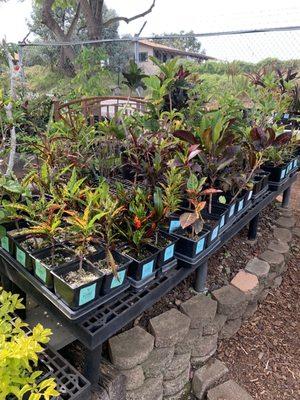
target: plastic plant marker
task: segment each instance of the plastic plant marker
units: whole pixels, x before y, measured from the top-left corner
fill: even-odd
[[[154,263],[153,259],[152,261],[149,262],[143,265],[142,270],[142,279],[143,279],[151,275],[153,271]]]
[[[219,229],[219,226],[217,226],[213,229],[211,237],[211,240],[215,240],[217,238]]]
[[[19,263],[25,267],[26,267],[26,253],[23,251],[18,247],[17,246],[16,253],[16,258]]]
[[[252,197],[253,191],[251,191],[253,190],[249,191],[247,198],[248,202]]]
[[[284,114],[284,119],[288,119],[289,118],[289,114],[287,113]]]
[[[225,222],[225,218],[224,214],[221,218],[220,223],[220,228],[222,228],[224,226]]]
[[[96,283],[95,283],[91,285],[83,288],[80,290],[79,299],[79,306],[83,305],[95,299],[96,291]]]
[[[7,236],[5,236],[1,238],[1,247],[8,252],[9,252],[9,240]]]
[[[202,250],[203,252],[204,248],[205,238],[202,238],[202,239],[198,241],[196,248],[196,254],[199,254]]]
[[[41,263],[39,260],[35,260],[35,272],[38,277],[44,282],[46,282],[47,273],[46,269]]]
[[[118,277],[113,277],[111,284],[111,289],[115,288],[119,286],[124,282],[125,276],[125,270],[118,272]]]
[[[172,220],[170,223],[169,229],[169,233],[172,233],[173,232],[180,227],[180,221],[178,220]]]
[[[234,214],[235,208],[235,204],[231,205],[229,213],[229,217],[232,217]]]
[[[286,173],[286,169],[285,169],[281,171],[280,179],[283,179],[285,177]]]
[[[239,203],[238,207],[238,211],[241,211],[243,209],[244,205],[244,199],[242,199]]]
[[[169,246],[165,249],[164,254],[164,261],[166,261],[170,259],[174,256],[174,253],[175,245],[173,244]]]

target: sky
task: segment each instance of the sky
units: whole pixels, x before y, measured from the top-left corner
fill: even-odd
[[[145,18],[128,24],[121,22],[119,30],[120,34],[134,34],[139,31],[144,21],[148,21],[142,35],[159,34],[165,32],[193,31],[197,33],[204,33],[218,31],[249,29],[255,29],[271,27],[300,25],[300,0],[252,0],[248,2],[241,0],[212,0],[208,1],[198,0],[156,0],[156,5],[152,13]],[[237,58],[250,61],[254,61],[271,56],[278,57],[283,59],[294,58],[300,59],[300,29],[299,31],[279,33],[247,35],[235,37],[231,36],[212,38],[201,38],[202,45],[207,54],[223,59],[230,60]],[[26,22],[30,17],[32,0],[26,0],[22,2],[15,0],[10,0],[6,3],[0,3],[0,39],[6,36],[7,40],[15,42],[23,39],[28,31]],[[145,10],[150,6],[153,0],[107,0],[106,3],[109,8],[114,8],[119,15],[129,17]]]

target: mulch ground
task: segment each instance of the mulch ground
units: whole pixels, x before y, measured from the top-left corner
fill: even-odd
[[[230,377],[242,385],[255,399],[266,400],[293,400],[300,399],[300,306],[299,302],[300,296],[300,243],[294,240],[288,265],[288,270],[285,274],[280,288],[271,291],[267,298],[252,318],[245,323],[235,337],[221,342],[218,351],[217,357],[226,363],[230,371]]]

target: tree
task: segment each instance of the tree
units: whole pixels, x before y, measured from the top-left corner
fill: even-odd
[[[167,39],[155,39],[156,42],[167,46],[173,47],[180,50],[188,52],[200,53],[205,54],[204,50],[201,51],[201,47],[202,47],[201,43],[198,41],[196,37],[193,37],[194,33],[193,31],[187,32],[181,31],[178,33],[164,33],[159,36],[185,35],[188,37],[165,38]]]
[[[88,40],[98,40],[103,38],[104,30],[109,27],[118,24],[121,20],[127,23],[143,17],[151,12],[155,5],[155,0],[147,10],[130,18],[114,15],[105,19],[105,7],[104,0],[79,0],[75,1],[47,0],[39,0],[42,18],[41,21],[52,33],[57,41],[63,42],[67,42],[72,40],[80,19],[82,17],[85,25],[82,28],[86,29]],[[63,46],[63,55],[64,59],[63,68],[68,74],[74,74],[74,68],[73,64],[75,57],[75,52],[73,46]],[[54,14],[56,7],[63,7],[65,6],[72,9],[73,13],[73,17],[66,28],[59,23]]]

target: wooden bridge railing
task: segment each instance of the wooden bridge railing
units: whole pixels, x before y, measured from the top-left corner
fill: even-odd
[[[123,109],[125,115],[131,115],[134,111],[144,112],[146,107],[147,102],[143,98],[135,97],[131,98],[119,96],[110,96],[106,97],[99,96],[95,97],[90,97],[78,99],[65,103],[58,101],[54,101],[54,119],[57,121],[63,119],[68,124],[72,126],[74,125],[77,115],[81,114],[91,126],[102,120],[109,119],[115,116],[119,111]]]

